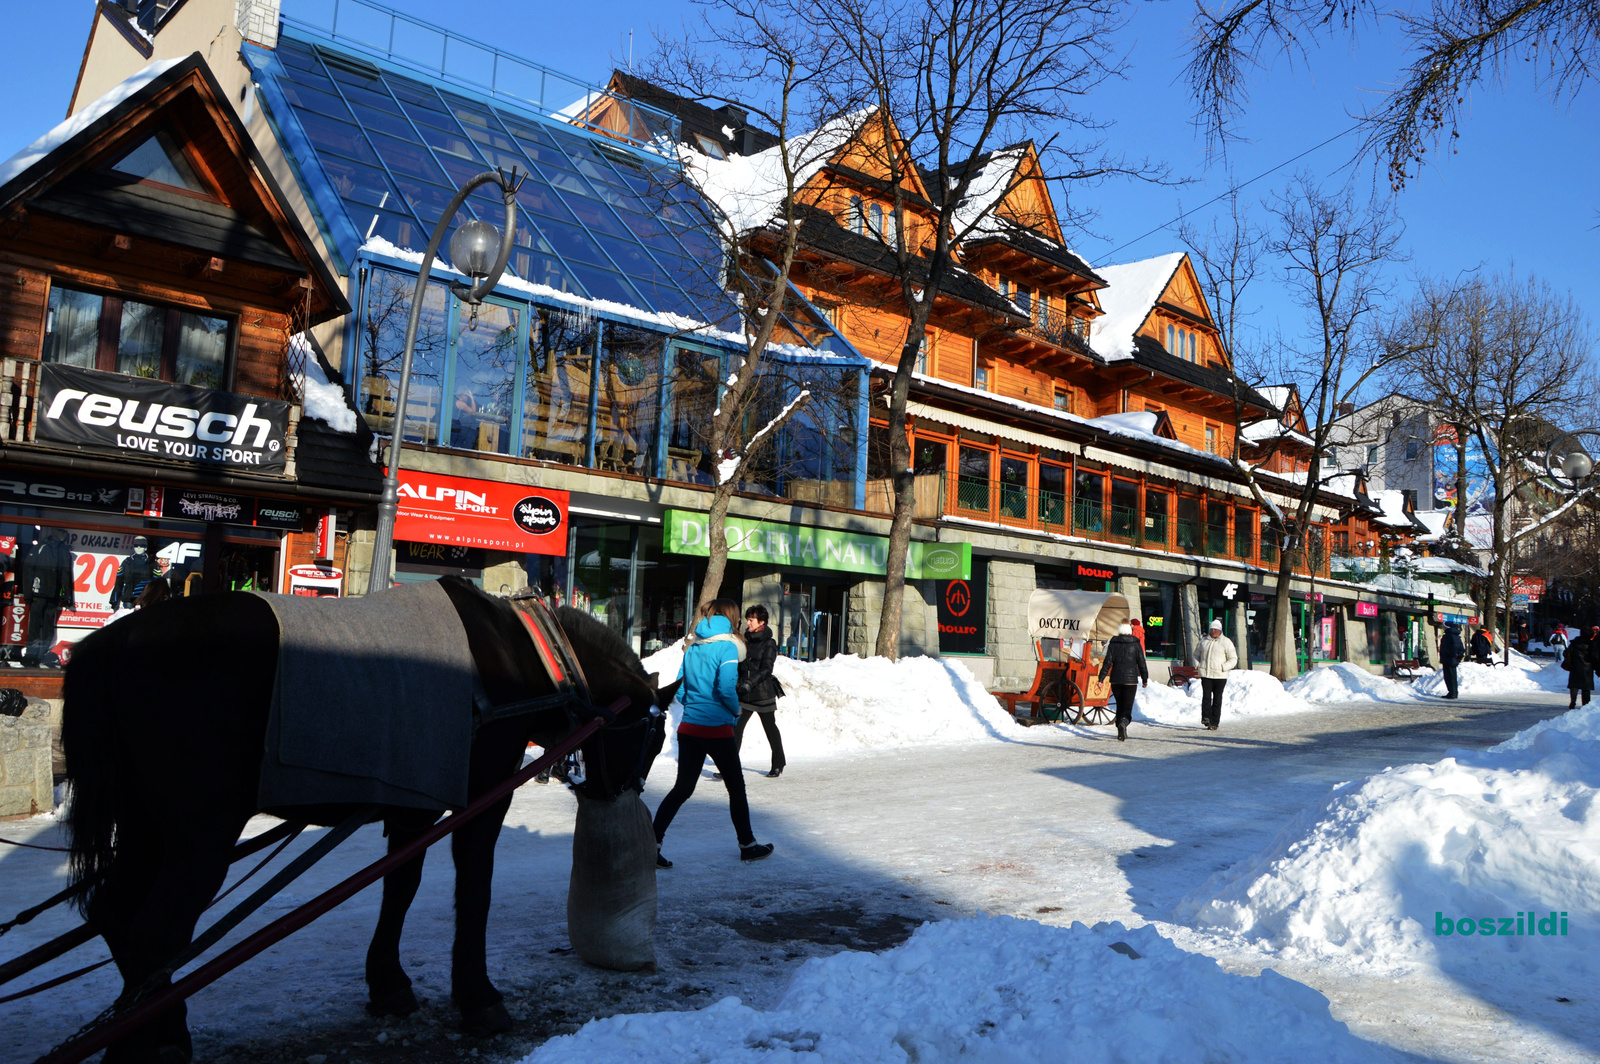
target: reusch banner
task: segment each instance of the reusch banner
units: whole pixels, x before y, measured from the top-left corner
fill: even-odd
[[[935,583],[940,653],[969,654],[982,654],[986,652],[987,598],[987,574],[984,559],[980,558],[975,565],[971,580],[955,579]]]
[[[548,555],[566,555],[569,494],[563,491],[502,482],[442,475],[401,469],[395,539],[419,543],[437,543]]]
[[[730,517],[724,522],[730,560],[754,561],[781,567],[787,566],[881,575],[886,573],[889,538],[837,530],[758,521]],[[906,579],[970,579],[972,574],[971,545],[913,542],[908,545]],[[709,556],[708,515],[668,509],[665,519],[665,551],[674,553]]]
[[[37,404],[37,440],[73,444],[130,456],[140,455],[238,471],[281,473],[286,468],[289,403],[50,363],[42,365]]]

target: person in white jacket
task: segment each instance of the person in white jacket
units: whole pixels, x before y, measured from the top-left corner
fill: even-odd
[[[1214,619],[1211,623],[1208,636],[1200,641],[1195,650],[1195,659],[1202,687],[1201,717],[1203,725],[1209,730],[1217,730],[1219,726],[1223,694],[1229,672],[1235,668],[1239,660],[1235,645],[1222,632],[1222,620]]]

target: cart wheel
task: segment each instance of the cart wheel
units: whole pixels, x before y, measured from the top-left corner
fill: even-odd
[[[1063,674],[1059,673],[1055,676],[1047,678],[1040,684],[1038,700],[1035,710],[1037,719],[1050,722],[1071,722],[1075,713],[1071,696],[1076,692],[1076,686]]]
[[[1080,700],[1076,721],[1079,725],[1101,725],[1112,723],[1115,719],[1116,713],[1114,704],[1109,700],[1103,705],[1083,705]]]
[[[1049,681],[1042,691],[1048,691],[1049,720],[1057,722],[1072,723],[1077,722],[1082,713],[1083,699],[1077,684],[1063,673],[1056,678]]]

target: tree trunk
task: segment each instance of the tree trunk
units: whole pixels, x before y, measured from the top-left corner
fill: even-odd
[[[696,613],[708,603],[719,596],[728,558],[728,548],[725,534],[726,518],[736,476],[723,483],[716,484],[707,521],[707,535],[709,552],[705,574],[697,600]],[[686,618],[686,630],[693,630],[694,620]]]
[[[1286,682],[1299,674],[1297,654],[1295,650],[1292,603],[1290,582],[1292,577],[1295,551],[1281,548],[1274,606],[1273,633],[1270,656],[1270,673],[1281,682]]]
[[[1468,499],[1467,440],[1465,424],[1456,424],[1452,426],[1456,434],[1456,530],[1465,550],[1467,542],[1467,507]]]
[[[903,599],[910,533],[915,507],[915,477],[912,468],[912,452],[906,424],[906,411],[912,375],[933,300],[937,293],[939,270],[932,269],[924,296],[925,303],[914,310],[891,387],[889,421],[891,463],[895,488],[895,508],[891,525],[886,564],[885,587],[875,654],[897,661],[903,614]]]

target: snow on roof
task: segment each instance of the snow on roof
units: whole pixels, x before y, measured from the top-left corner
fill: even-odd
[[[354,433],[357,428],[357,412],[349,406],[342,388],[328,379],[316,354],[303,333],[295,333],[290,340],[290,346],[299,358],[303,367],[300,383],[303,400],[304,416],[322,421],[340,433]]]
[[[1248,424],[1240,431],[1243,438],[1252,443],[1258,443],[1270,439],[1287,438],[1311,447],[1315,447],[1315,441],[1305,434],[1295,429],[1285,427],[1276,419],[1268,418]]]
[[[1448,510],[1415,511],[1414,516],[1428,528],[1427,534],[1418,537],[1418,542],[1435,542],[1442,538],[1448,525],[1453,512]]]
[[[1094,349],[1106,360],[1123,360],[1132,358],[1134,353],[1134,336],[1146,320],[1183,259],[1183,253],[1175,252],[1131,263],[1094,268],[1095,272],[1107,282],[1107,287],[1097,293],[1104,314],[1091,324],[1091,338]]]
[[[726,217],[734,235],[767,225],[779,214],[788,188],[783,167],[784,146],[777,145],[749,156],[732,155],[720,160],[689,151],[683,154],[685,169],[704,194]],[[855,134],[874,109],[867,109],[825,122],[816,129],[787,139],[787,150],[797,189],[805,185]]]
[[[1107,428],[1128,431],[1156,438],[1155,429],[1159,422],[1159,414],[1147,412],[1130,412],[1100,416],[1089,420],[1090,424]]]
[[[994,212],[1012,182],[1015,171],[1027,154],[1025,146],[994,151],[969,183],[967,195],[956,208],[953,218],[957,234],[970,236],[1004,232]]]
[[[588,298],[506,274],[501,277],[497,287],[520,292],[539,299],[565,306],[579,313],[598,311],[655,329],[747,346],[751,340],[743,334],[719,329],[707,323],[675,313],[648,311],[632,305],[609,300]],[[789,343],[770,343],[767,350],[772,353],[808,359],[845,361],[860,366],[857,356]],[[361,246],[362,252],[420,266],[424,253],[398,247],[383,237],[374,237]],[[436,259],[432,267],[433,272],[465,277],[446,262]]]
[[[1287,407],[1293,393],[1293,388],[1288,385],[1279,385],[1275,386],[1261,386],[1255,390],[1281,411]]]
[[[186,60],[186,56],[172,59],[155,61],[116,86],[27,146],[0,165],[0,186],[7,184],[87,128],[168,70]]]
[[[1411,528],[1412,523],[1404,508],[1404,493],[1396,488],[1368,492],[1370,496],[1382,511],[1382,515],[1374,519],[1376,523],[1390,527]]]

